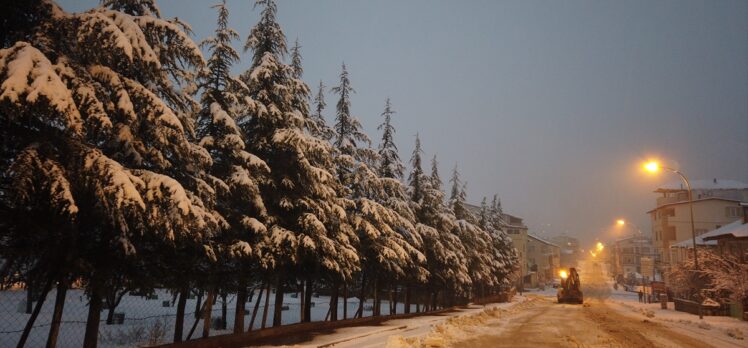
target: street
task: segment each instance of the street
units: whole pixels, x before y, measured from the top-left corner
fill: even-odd
[[[587,275],[582,280],[585,298],[584,305],[566,304],[557,304],[555,297],[535,295],[521,310],[512,312],[498,320],[489,322],[485,331],[493,332],[455,343],[454,347],[468,347],[472,348],[485,347],[714,347],[709,344],[669,329],[664,326],[646,319],[636,319],[623,315],[609,307],[606,301],[611,291],[604,282],[602,275]]]
[[[548,298],[539,298],[532,301],[530,306],[508,318],[489,324],[488,328],[496,333],[483,335],[464,341],[456,343],[454,347],[575,347],[579,346],[588,347],[713,347],[708,344],[669,330],[661,325],[643,320],[635,320],[617,313],[607,307],[603,300],[597,298],[588,300],[584,306],[564,304],[558,304]]]

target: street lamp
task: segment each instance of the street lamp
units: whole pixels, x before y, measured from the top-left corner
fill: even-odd
[[[693,214],[693,203],[692,190],[689,182],[686,176],[681,172],[677,170],[664,166],[660,166],[658,162],[654,161],[650,161],[644,164],[644,169],[651,173],[657,173],[661,169],[665,170],[670,171],[680,176],[680,177],[685,183],[687,188],[690,214],[690,220],[694,253],[694,265],[697,270],[699,268],[698,263],[696,242],[695,235],[694,219]]]

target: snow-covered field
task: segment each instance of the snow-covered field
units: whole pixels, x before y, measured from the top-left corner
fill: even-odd
[[[172,296],[167,290],[156,290],[158,298],[149,300],[144,297],[125,295],[115,312],[125,313],[124,323],[120,325],[105,325],[107,309],[102,312],[102,322],[100,326],[99,347],[129,347],[146,344],[171,342],[176,314],[176,307],[172,306]],[[0,291],[0,347],[11,347],[15,346],[30,315],[24,313],[26,295],[25,291]],[[67,294],[58,343],[58,347],[81,347],[83,338],[87,313],[87,299],[82,290],[70,290]],[[51,321],[55,295],[53,290],[48,296],[35,323],[26,346],[31,347],[43,346],[46,341]],[[283,311],[283,325],[300,322],[299,300],[286,293],[283,306],[288,306],[288,310]],[[311,313],[313,322],[324,320],[329,308],[329,296],[312,297],[315,304]],[[211,330],[211,336],[232,332],[235,307],[235,296],[228,296],[227,330]],[[195,320],[196,299],[189,299],[186,306],[184,335],[186,337]],[[245,326],[250,324],[251,313],[257,300],[256,294],[246,306]],[[348,318],[352,318],[358,307],[358,298],[348,298]],[[253,327],[257,329],[261,327],[262,311],[264,307],[264,295]],[[267,327],[272,324],[274,304],[271,296],[267,321]],[[213,307],[213,318],[221,316],[221,298]],[[382,301],[382,314],[389,314],[389,301]],[[202,322],[200,320],[192,337],[198,337],[202,332]],[[371,315],[371,299],[365,306],[364,316]],[[343,318],[342,298],[340,299],[338,317]],[[398,303],[398,314],[403,312],[403,303]],[[164,301],[169,301],[169,306],[164,308]]]

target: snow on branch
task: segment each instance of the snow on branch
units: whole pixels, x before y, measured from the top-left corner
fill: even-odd
[[[55,71],[54,66],[42,52],[25,42],[18,42],[10,48],[0,50],[0,90],[0,102],[7,101],[17,105],[25,103],[33,105],[49,105],[54,112],[55,119],[49,120],[54,127],[77,134],[82,133],[82,123],[81,116],[70,91]],[[33,117],[43,116],[34,113]]]

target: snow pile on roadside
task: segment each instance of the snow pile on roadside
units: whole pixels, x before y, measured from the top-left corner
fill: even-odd
[[[659,303],[654,303],[648,304],[639,302],[635,293],[628,293],[620,291],[613,291],[609,304],[613,304],[612,308],[620,310],[622,314],[628,314],[641,315],[647,317],[647,320],[657,322],[677,331],[686,331],[692,334],[704,336],[705,335],[716,338],[730,340],[734,343],[741,342],[745,342],[745,337],[747,333],[748,325],[744,322],[731,317],[717,316],[705,316],[702,320],[695,315],[674,310],[672,302],[668,304],[669,309],[661,309]]]
[[[388,348],[437,347],[451,347],[453,343],[466,340],[473,336],[490,334],[492,330],[488,327],[490,322],[498,320],[505,314],[516,312],[533,305],[533,302],[543,299],[537,296],[524,297],[518,295],[514,302],[488,306],[479,312],[451,317],[438,324],[433,325],[430,333],[420,336],[406,337],[395,335],[389,337],[386,346]]]

